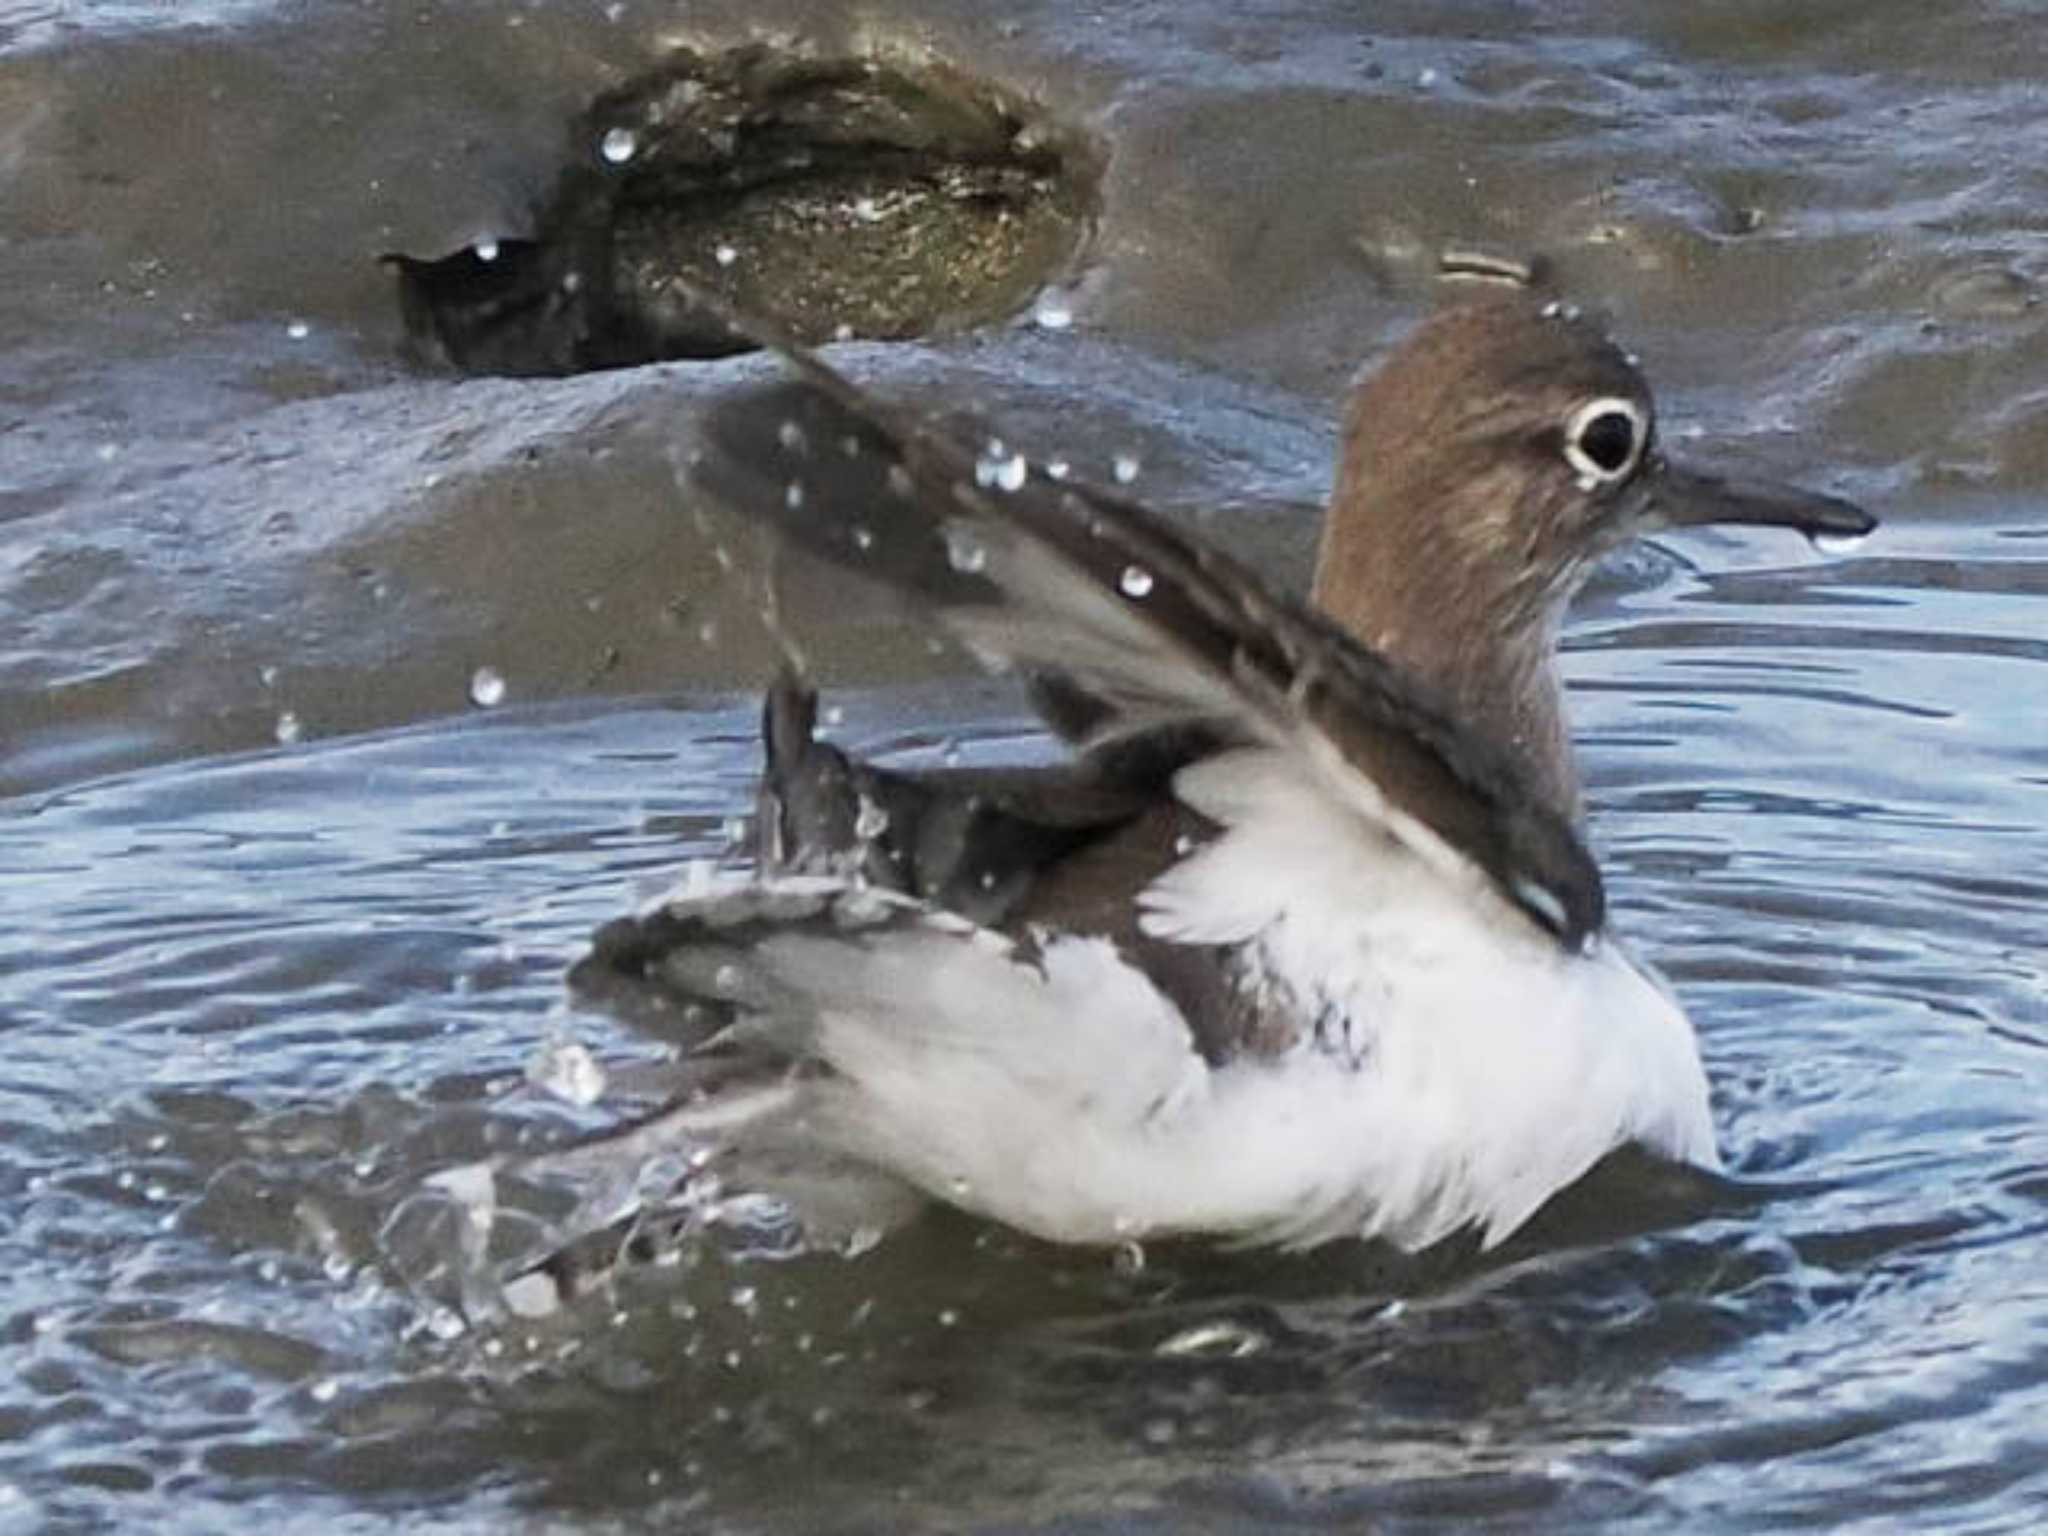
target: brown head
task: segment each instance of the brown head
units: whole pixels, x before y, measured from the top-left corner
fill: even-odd
[[[1728,482],[1673,465],[1657,447],[1653,398],[1638,369],[1594,324],[1537,291],[1517,290],[1463,302],[1429,319],[1355,391],[1347,416],[1341,462],[1319,552],[1313,599],[1328,615],[1429,685],[1470,725],[1491,734],[1515,756],[1560,815],[1577,818],[1579,797],[1554,662],[1557,632],[1566,606],[1602,555],[1639,534],[1668,527],[1717,522],[1777,523],[1815,536],[1867,534],[1874,521],[1848,502],[1788,488]]]

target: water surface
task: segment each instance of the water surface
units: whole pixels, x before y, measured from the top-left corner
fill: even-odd
[[[953,5],[372,4],[0,7],[0,1179],[0,1528],[505,1529],[1256,1531],[1302,1526],[2035,1529],[2048,1488],[2048,1009],[2042,955],[2048,440],[2041,393],[2046,34],[2034,5],[1901,6],[1407,4],[1226,6]],[[1067,1254],[939,1218],[856,1260],[791,1253],[743,1222],[562,1318],[472,1327],[450,1303],[428,1173],[591,1122],[525,1074],[568,1039],[625,1072],[649,1047],[566,1005],[560,976],[591,930],[696,858],[724,858],[751,807],[754,694],[774,655],[758,619],[759,547],[723,529],[730,578],[676,488],[673,458],[700,403],[760,373],[757,360],[526,382],[423,377],[405,368],[378,254],[516,233],[560,162],[562,124],[676,39],[773,33],[926,47],[1036,94],[1109,149],[1107,200],[1090,258],[1059,295],[1074,323],[845,351],[845,365],[904,398],[985,407],[1022,443],[1097,474],[1133,454],[1139,489],[1298,580],[1345,379],[1421,310],[1423,253],[1449,243],[1546,250],[1645,361],[1677,442],[1734,470],[1789,473],[1867,501],[1888,526],[1859,551],[1825,558],[1769,531],[1685,538],[1626,562],[1587,595],[1568,638],[1574,713],[1617,921],[1694,1013],[1741,1202],[1671,1207],[1639,1180],[1562,1207],[1490,1259]],[[837,682],[841,738],[907,760],[1042,756],[1029,720],[899,619],[826,588],[793,604]]]

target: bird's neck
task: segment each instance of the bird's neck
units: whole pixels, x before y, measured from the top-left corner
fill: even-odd
[[[1513,507],[1512,486],[1488,486],[1485,477],[1433,482],[1457,484],[1461,504],[1453,517],[1427,501],[1431,487],[1371,481],[1371,467],[1347,452],[1320,544],[1312,600],[1324,613],[1417,680],[1466,727],[1481,732],[1507,753],[1531,791],[1570,823],[1581,820],[1580,792],[1565,717],[1555,643],[1567,595],[1516,558],[1506,525],[1489,530],[1486,509]]]

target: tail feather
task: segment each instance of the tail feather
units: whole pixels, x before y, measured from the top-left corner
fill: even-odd
[[[1004,771],[945,769],[921,773],[895,771],[857,760],[816,735],[816,692],[792,670],[785,670],[771,687],[763,708],[764,768],[758,796],[757,853],[765,874],[829,876],[911,896],[980,924],[1000,924],[1023,904],[1041,873],[1077,850],[1126,824],[1142,807],[1152,783],[1133,773],[1113,782],[1088,769]]]

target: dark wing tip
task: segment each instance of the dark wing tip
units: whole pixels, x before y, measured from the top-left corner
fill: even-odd
[[[1605,885],[1595,860],[1581,838],[1557,815],[1530,803],[1509,814],[1507,867],[1521,872],[1508,881],[1509,894],[1523,910],[1573,952],[1585,952],[1606,923]]]
[[[840,567],[937,604],[995,602],[1000,589],[977,573],[974,551],[948,524],[944,505],[910,476],[903,439],[877,416],[857,410],[813,378],[782,380],[723,399],[710,410],[703,423],[699,453],[690,466],[691,483],[727,508],[778,529],[798,547]]]

